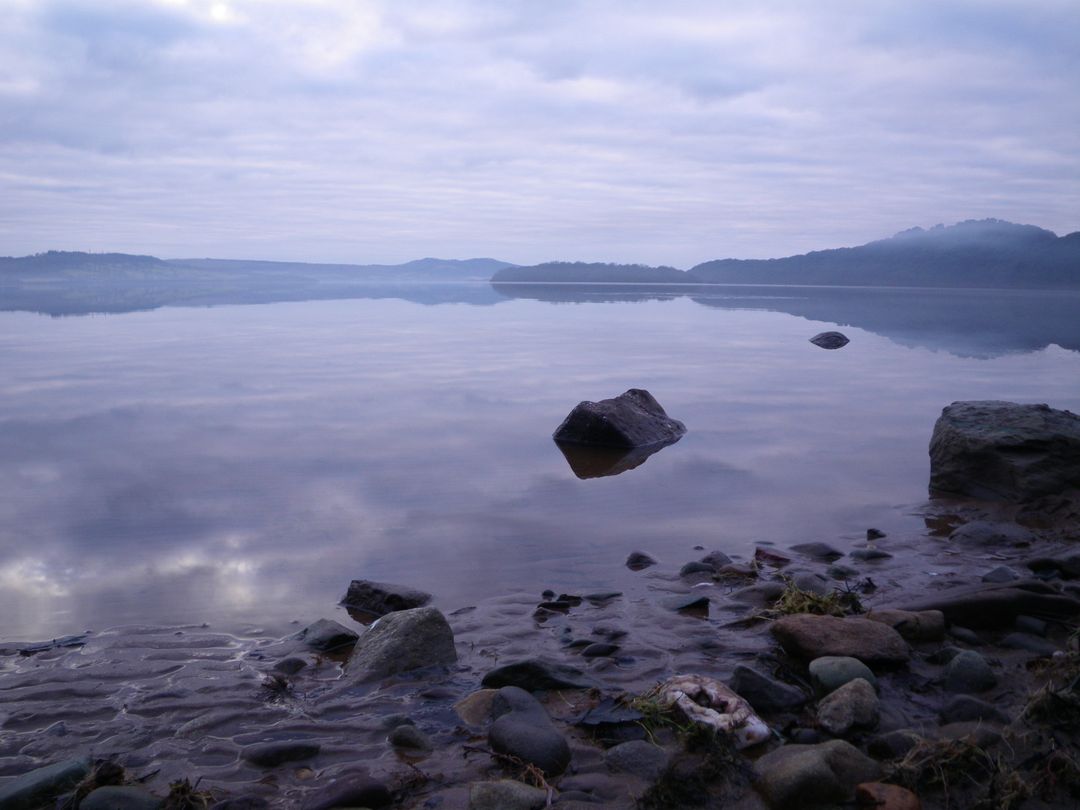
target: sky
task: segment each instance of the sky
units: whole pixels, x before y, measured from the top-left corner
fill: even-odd
[[[717,257],[766,258],[865,242],[909,228],[990,216],[1045,227],[1062,235],[1080,228],[1080,2],[1070,0],[700,2],[615,0],[0,0],[0,256],[59,249],[148,253],[166,258],[211,257],[371,263],[484,256],[525,264],[549,260],[638,262],[686,267]]]

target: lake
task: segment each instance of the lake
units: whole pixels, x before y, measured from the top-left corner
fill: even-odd
[[[119,625],[205,622],[228,630],[252,625],[284,632],[290,623],[330,615],[352,578],[387,580],[430,590],[446,611],[519,590],[620,587],[633,575],[622,566],[630,551],[644,550],[675,570],[702,547],[747,557],[756,544],[824,541],[848,549],[872,527],[903,536],[924,532],[929,436],[942,406],[959,399],[1007,399],[1080,411],[1080,295],[1075,293],[723,287],[668,288],[478,285],[356,290],[350,298],[247,303],[244,295],[140,303],[110,307],[108,294],[89,305],[5,306],[0,318],[0,587],[4,594],[0,638],[38,639]],[[577,401],[614,396],[631,387],[647,388],[688,430],[687,436],[620,475],[579,479],[550,436]],[[828,329],[841,329],[852,341],[840,351],[822,351],[807,340]]]

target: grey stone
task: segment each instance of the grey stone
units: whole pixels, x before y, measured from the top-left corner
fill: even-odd
[[[794,574],[791,578],[792,583],[801,590],[821,596],[827,595],[831,590],[827,579],[821,574],[810,572],[802,572]]]
[[[317,755],[321,749],[320,744],[307,740],[285,740],[266,743],[249,745],[243,749],[242,754],[244,759],[260,767],[275,767],[286,762],[307,760]]]
[[[301,658],[297,657],[288,657],[280,661],[273,667],[274,671],[287,675],[294,675],[303,669],[307,666],[307,662]]]
[[[424,752],[432,750],[433,746],[429,737],[413,725],[403,724],[395,727],[388,736],[388,741],[396,748],[410,749]]]
[[[956,654],[946,665],[944,675],[945,688],[952,692],[963,693],[981,692],[992,688],[997,684],[997,679],[989,665],[983,657],[974,651],[965,650]]]
[[[851,566],[836,563],[829,566],[826,570],[826,574],[833,579],[840,580],[846,580],[855,578],[859,575],[859,571]]]
[[[821,348],[829,350],[834,350],[842,348],[850,342],[848,338],[840,332],[834,331],[821,332],[808,340],[808,341]]]
[[[735,666],[730,686],[732,690],[749,702],[757,712],[777,712],[797,709],[808,701],[808,697],[802,689],[783,682],[743,665]]]
[[[984,574],[981,578],[983,582],[997,584],[1011,582],[1020,579],[1020,574],[1013,569],[1007,566],[999,566]]]
[[[867,742],[867,751],[874,757],[880,760],[902,759],[908,752],[923,740],[922,736],[910,729],[900,729],[877,735]]]
[[[878,721],[879,702],[874,687],[863,678],[856,678],[833,691],[819,703],[817,714],[818,725],[834,736],[842,736],[855,727],[867,728],[875,726]]]
[[[884,561],[882,560],[891,559],[893,555],[885,551],[874,548],[853,549],[849,554],[850,558],[858,561],[867,562]]]
[[[678,612],[687,611],[696,612],[708,612],[710,601],[708,596],[700,593],[691,592],[687,594],[682,594],[666,598],[661,600],[661,604],[667,609]]]
[[[388,806],[392,803],[393,797],[386,785],[365,774],[346,774],[331,780],[304,800],[302,806],[303,810],[334,810],[338,808],[380,808]]]
[[[430,666],[451,664],[457,660],[453,633],[443,614],[432,606],[392,612],[382,617],[360,638],[347,664],[347,672],[361,680],[368,680]]]
[[[640,551],[634,551],[629,554],[625,564],[630,569],[636,571],[655,565],[657,562],[652,556]]]
[[[322,652],[330,651],[343,648],[355,644],[360,635],[335,621],[322,618],[300,631],[297,638],[303,641],[307,647]]]
[[[596,402],[583,401],[576,406],[552,435],[556,442],[630,448],[676,441],[687,432],[683,423],[668,416],[663,408],[648,391],[641,389],[630,389],[617,397]]]
[[[996,522],[976,520],[964,524],[956,528],[949,536],[950,542],[972,546],[989,547],[1007,546],[1012,547],[1026,547],[1036,542],[1037,538],[1031,531],[1014,523]]]
[[[786,586],[782,583],[769,581],[747,586],[734,591],[728,596],[734,601],[760,607],[768,607],[773,605],[784,592]]]
[[[669,756],[663,748],[644,740],[634,740],[617,745],[605,751],[604,760],[612,771],[631,773],[652,782],[658,780],[668,766]]]
[[[700,562],[711,566],[714,570],[718,570],[724,566],[732,564],[731,558],[723,552],[718,550],[714,550],[709,552],[701,558]]]
[[[931,463],[930,489],[937,491],[983,499],[1019,502],[1080,486],[1080,418],[1067,411],[1052,409],[1045,404],[1025,405],[1001,401],[970,401],[953,403],[944,409],[934,428],[929,448]]]
[[[857,658],[867,664],[898,664],[906,662],[910,656],[909,646],[894,629],[882,623],[854,617],[840,617],[806,614],[797,614],[780,618],[771,625],[770,630],[789,654],[802,658],[813,659],[825,656],[848,656]]]
[[[753,766],[758,787],[771,808],[786,810],[846,801],[852,798],[857,784],[878,779],[882,771],[879,765],[845,740],[833,740],[815,745],[789,744],[776,749],[759,758]]]
[[[1009,716],[993,705],[969,695],[956,695],[951,698],[940,711],[940,717],[944,723],[948,723],[972,721],[986,721],[1003,724],[1008,724],[1010,720]]]
[[[78,784],[90,772],[90,761],[85,758],[75,758],[32,770],[0,786],[0,808],[7,810],[35,810]]]
[[[509,686],[500,689],[493,702],[492,713],[496,718],[488,731],[488,741],[493,751],[516,757],[527,763],[533,764],[549,775],[558,775],[565,770],[571,759],[570,749],[563,735],[556,730],[542,706],[526,691],[517,687]]]
[[[477,782],[470,787],[469,798],[469,810],[538,810],[547,804],[547,791],[513,780],[506,779],[495,781]]]
[[[716,572],[716,567],[704,562],[695,562],[689,562],[683,565],[679,573],[680,577],[688,577],[697,574],[706,574],[711,575]]]
[[[844,552],[840,551],[834,547],[824,542],[809,542],[795,545],[791,547],[791,549],[811,559],[823,562],[832,562],[844,556]]]
[[[945,635],[945,623],[944,614],[937,610],[930,610],[916,612],[885,608],[871,611],[865,615],[867,619],[884,623],[894,628],[905,639],[913,641],[941,641]]]
[[[431,594],[406,586],[367,580],[352,580],[341,602],[344,605],[374,616],[382,616],[393,612],[423,607],[431,600]]]
[[[163,806],[163,800],[154,796],[143,788],[131,786],[104,786],[94,790],[85,797],[79,804],[80,810],[157,810]]]
[[[559,689],[588,689],[598,686],[596,681],[577,668],[540,659],[528,659],[498,667],[488,672],[482,680],[482,686],[489,688],[498,688],[506,686],[516,686],[529,691]]]
[[[586,658],[601,657],[611,656],[621,648],[616,644],[605,642],[597,642],[588,645],[582,650],[581,655]]]
[[[809,671],[810,679],[816,693],[821,696],[827,695],[850,682],[860,678],[866,680],[872,687],[877,688],[877,679],[870,669],[859,659],[848,656],[825,656],[814,659],[809,665]]]

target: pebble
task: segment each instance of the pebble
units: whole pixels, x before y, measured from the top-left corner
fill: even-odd
[[[848,683],[860,678],[866,681],[876,690],[878,685],[875,675],[864,663],[856,658],[848,656],[824,656],[812,660],[809,665],[809,671],[810,679],[816,693],[820,696],[827,695]]]
[[[975,651],[965,650],[956,654],[945,667],[944,678],[945,687],[948,691],[960,693],[982,692],[992,688],[997,684],[997,679],[986,660]]]

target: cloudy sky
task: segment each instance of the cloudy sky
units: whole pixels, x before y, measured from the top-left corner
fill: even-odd
[[[166,257],[204,256],[390,263],[429,255],[456,258],[485,255],[523,263],[554,259],[634,261],[685,266],[716,257],[766,257],[863,242],[909,227],[992,216],[1068,232],[1080,229],[1080,5],[1074,0],[675,2],[539,0],[0,0],[0,255],[18,255],[52,248],[144,252]]]

